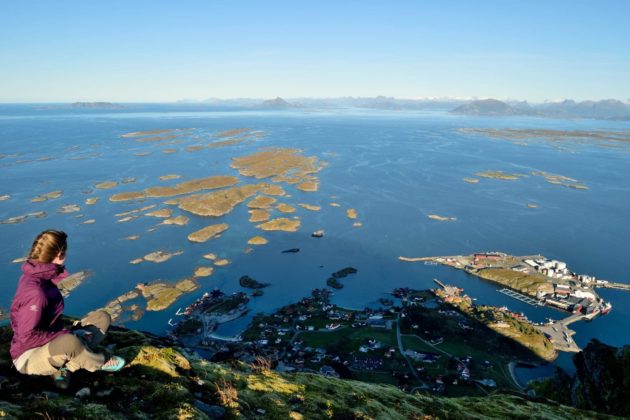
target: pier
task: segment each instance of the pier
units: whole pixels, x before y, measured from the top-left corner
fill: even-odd
[[[499,289],[499,292],[516,299],[531,305],[534,306],[544,306],[544,303],[541,301],[507,288]]]
[[[587,319],[587,317],[579,313],[577,313],[559,321],[558,322],[558,323],[564,325],[562,326],[566,326],[570,324],[583,319]]]
[[[434,278],[433,281],[437,284],[444,289],[446,288],[446,285],[439,280]]]
[[[599,284],[595,285],[595,287],[604,288],[616,289],[621,290],[625,290],[630,291],[630,284],[622,283],[614,283],[608,282],[610,283]]]
[[[535,327],[549,338],[556,350],[567,352],[578,352],[581,350],[572,338],[571,336],[575,334],[575,331],[569,329],[567,325],[582,318],[582,316],[573,315],[565,319],[552,324],[540,325]]]

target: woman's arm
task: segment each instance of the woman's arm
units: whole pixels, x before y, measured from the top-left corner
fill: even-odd
[[[42,313],[48,303],[44,296],[36,295],[26,301],[17,310],[14,321],[17,326],[21,339],[30,346],[37,347],[42,345],[50,341],[59,335],[68,332],[63,329],[56,331],[41,329]]]

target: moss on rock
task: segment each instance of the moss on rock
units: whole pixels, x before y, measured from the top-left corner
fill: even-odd
[[[73,374],[71,388],[66,391],[55,389],[49,378],[19,375],[11,366],[7,348],[11,334],[9,328],[0,328],[0,376],[6,377],[11,386],[0,393],[0,415],[9,418],[86,418],[90,419],[157,418],[203,419],[212,417],[207,413],[214,411],[224,413],[226,418],[284,418],[413,419],[436,418],[461,419],[516,418],[572,419],[577,418],[606,418],[606,416],[561,405],[529,400],[521,396],[496,394],[480,398],[446,398],[429,395],[406,393],[393,386],[338,379],[307,373],[284,374],[266,369],[255,369],[246,363],[234,362],[228,365],[212,363],[175,345],[168,339],[144,333],[113,327],[103,344],[127,359],[127,367],[116,373],[78,371]],[[81,399],[75,397],[75,393],[84,386],[91,389],[90,395]]]

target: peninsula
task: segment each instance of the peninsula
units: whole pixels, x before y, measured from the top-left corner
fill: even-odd
[[[548,306],[573,314],[555,324],[552,320],[546,325],[536,325],[537,329],[550,339],[557,350],[575,352],[581,350],[570,337],[575,333],[566,326],[578,320],[590,320],[599,315],[604,315],[612,309],[611,303],[604,301],[595,291],[595,287],[613,287],[621,289],[628,289],[627,285],[608,282],[589,275],[575,273],[569,270],[565,262],[549,259],[541,255],[521,256],[514,256],[499,252],[483,252],[465,256],[461,255],[417,258],[399,257],[400,261],[415,262],[436,263],[451,267],[492,282],[505,286],[500,292],[517,299],[536,306]]]

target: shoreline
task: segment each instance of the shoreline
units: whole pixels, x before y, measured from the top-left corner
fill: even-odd
[[[569,313],[570,315],[558,321],[542,325],[531,324],[537,329],[547,336],[558,351],[577,352],[581,350],[571,337],[576,333],[567,326],[575,321],[588,320],[606,314],[612,309],[612,305],[600,298],[594,289],[598,287],[607,287],[619,284],[597,279],[593,276],[576,274],[568,270],[566,263],[548,259],[541,255],[515,256],[499,252],[484,252],[463,256],[408,257],[400,256],[398,261],[409,262],[425,262],[430,261],[445,266],[461,270],[473,276],[505,287],[516,293],[506,295],[528,303],[527,298],[539,305]]]
[[[513,361],[508,363],[508,370],[513,381],[517,388],[521,389],[519,390],[523,390],[526,388],[517,380],[515,369],[518,362]]]

